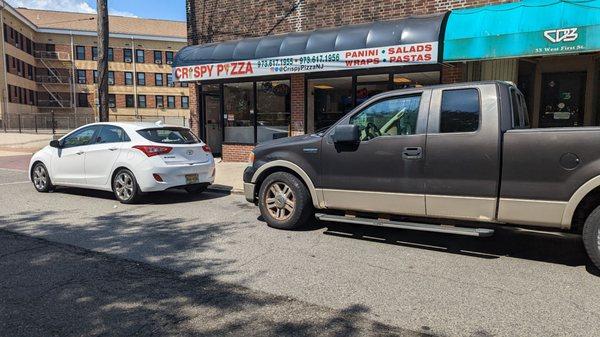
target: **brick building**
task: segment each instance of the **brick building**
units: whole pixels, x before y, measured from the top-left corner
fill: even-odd
[[[245,160],[247,154],[256,144],[270,139],[313,132],[332,123],[371,96],[387,90],[469,80],[508,80],[518,84],[527,97],[533,127],[597,125],[597,113],[594,102],[598,101],[599,48],[575,45],[543,47],[537,50],[499,56],[492,46],[508,41],[518,44],[527,34],[529,46],[541,42],[549,31],[559,31],[567,25],[574,24],[568,8],[560,1],[551,5],[540,0],[512,1],[362,1],[287,0],[269,3],[240,1],[188,0],[188,42],[192,47],[184,48],[175,58],[175,80],[190,81],[191,126],[226,160],[236,161]],[[583,89],[575,82],[565,84],[569,91],[577,91],[578,106],[567,113],[544,112],[543,107],[550,101],[556,104],[558,92],[549,94],[545,87],[557,83],[562,78],[579,78],[584,82]],[[546,13],[532,21],[540,23],[529,32],[524,31],[533,14],[525,10]],[[568,2],[567,6],[600,10],[600,4],[576,4],[577,0]],[[505,28],[494,37],[485,34],[496,27]],[[393,59],[392,50],[409,57]],[[452,50],[444,46],[449,35],[452,39]],[[593,24],[600,28],[600,18],[595,18]],[[475,35],[461,37],[461,32],[468,32]],[[582,22],[580,28],[582,32],[589,23]],[[311,69],[297,70],[307,63]],[[572,52],[562,51],[582,47]],[[561,72],[543,76],[555,70]],[[595,35],[591,29],[587,36]],[[486,49],[487,54],[477,53]]]
[[[7,128],[47,128],[51,122],[49,116],[54,115],[54,127],[62,129],[70,129],[81,124],[94,121],[97,115],[97,53],[96,16],[92,14],[13,8],[6,4],[1,10],[3,37],[0,82],[2,89],[1,116]],[[110,16],[109,61],[109,103],[111,120],[149,120],[164,119],[168,122],[187,125],[189,121],[189,90],[186,83],[173,82],[171,64],[176,52],[186,44],[186,24],[182,22]]]

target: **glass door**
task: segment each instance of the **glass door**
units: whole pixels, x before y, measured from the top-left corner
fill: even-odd
[[[542,84],[539,127],[564,127],[583,126],[585,94],[586,88],[586,72],[562,72],[560,73],[546,73],[542,74]]]
[[[205,124],[204,137],[206,142],[211,148],[214,154],[220,155],[222,151],[222,141],[223,139],[221,117],[221,107],[220,90],[219,85],[203,85],[201,95],[202,112]]]

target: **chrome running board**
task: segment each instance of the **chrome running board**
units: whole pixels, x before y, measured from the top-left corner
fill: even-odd
[[[412,222],[404,222],[381,219],[374,219],[333,215],[318,213],[314,216],[320,220],[333,222],[355,224],[397,228],[404,229],[431,232],[453,234],[478,237],[488,237],[494,234],[494,229],[461,227],[437,225]]]

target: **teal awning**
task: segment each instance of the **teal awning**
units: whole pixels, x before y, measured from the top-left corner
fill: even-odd
[[[455,10],[450,13],[446,28],[443,49],[443,61],[469,60],[576,53],[600,50],[600,0],[526,0],[520,2],[497,5],[492,5],[476,8]]]

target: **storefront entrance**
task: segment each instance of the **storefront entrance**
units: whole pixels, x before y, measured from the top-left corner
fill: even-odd
[[[539,127],[571,127],[584,125],[586,82],[587,75],[586,72],[561,72],[559,73],[546,73],[542,74],[540,111],[539,118]]]
[[[201,115],[202,113],[205,128],[203,137],[211,148],[214,154],[220,155],[222,151],[222,141],[221,102],[220,85],[203,85],[201,93]]]

